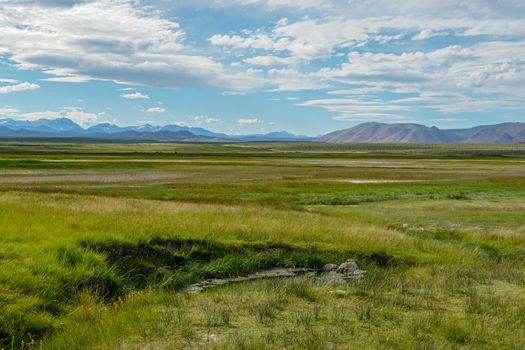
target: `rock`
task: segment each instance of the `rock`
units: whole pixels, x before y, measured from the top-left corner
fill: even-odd
[[[326,284],[331,285],[343,285],[348,283],[347,281],[348,277],[334,271],[330,271],[324,278]]]
[[[309,273],[315,273],[317,270],[305,268],[280,268],[276,269],[261,271],[245,276],[236,277],[234,278],[218,279],[214,279],[204,280],[197,283],[191,285],[187,287],[186,291],[189,293],[196,293],[201,292],[216,286],[225,285],[231,283],[237,283],[241,282],[254,280],[258,279],[273,278],[290,278],[294,277],[299,273],[307,275]]]
[[[360,275],[364,273],[364,271],[359,269],[359,268],[355,261],[351,259],[349,259],[342,263],[336,270],[336,272],[345,276],[347,276]]]
[[[336,271],[338,269],[338,265],[334,264],[326,264],[320,269],[323,271]]]

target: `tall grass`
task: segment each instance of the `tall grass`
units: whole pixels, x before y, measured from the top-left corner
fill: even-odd
[[[41,146],[13,144],[0,146],[0,280],[0,349],[166,349],[189,348],[241,349],[464,348],[524,348],[525,308],[525,228],[522,163],[511,158],[498,159],[496,154],[520,157],[521,148],[425,146],[412,148],[403,146],[388,152],[380,146],[293,144],[202,145],[62,145]],[[328,262],[337,263],[352,257],[367,271],[365,277],[342,284],[322,276],[237,283],[190,295],[182,292],[186,285],[208,278],[234,277],[273,267],[319,267]],[[94,176],[92,181],[63,181],[31,183],[29,176],[45,177],[51,174]],[[186,176],[165,182],[139,181],[137,175],[147,172],[182,173]],[[340,179],[412,179],[414,183],[348,184]],[[105,175],[133,173],[126,181],[101,182]],[[2,183],[1,177],[14,177],[29,180],[14,184]],[[344,154],[323,154],[331,149]],[[85,158],[77,167],[75,157]],[[461,163],[446,158],[462,157]]]

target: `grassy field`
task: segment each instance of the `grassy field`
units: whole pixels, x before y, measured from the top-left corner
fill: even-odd
[[[14,142],[0,145],[0,349],[450,349],[525,349],[525,145],[332,145],[317,143],[175,144],[38,144]],[[184,292],[188,285],[209,278],[234,277],[277,267],[318,268],[327,263],[339,263],[352,257],[368,274],[345,284],[332,283],[322,275],[234,283],[193,294]]]

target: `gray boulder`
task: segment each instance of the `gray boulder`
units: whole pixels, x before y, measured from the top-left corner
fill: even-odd
[[[339,266],[335,264],[326,264],[322,267],[322,271],[327,271],[327,272],[331,271],[335,271],[337,270]]]
[[[359,268],[356,262],[352,259],[348,259],[337,268],[336,271],[338,273],[347,276],[360,275],[364,273],[364,271],[359,269]]]

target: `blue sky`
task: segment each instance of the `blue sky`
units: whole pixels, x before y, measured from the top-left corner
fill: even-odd
[[[447,128],[456,128],[510,121],[525,121],[525,3],[521,0],[432,1],[428,0],[181,0],[177,1],[157,0],[0,0],[0,118],[31,119],[68,117],[85,126],[103,122],[125,125],[178,123],[229,133],[253,133],[285,130],[299,134],[316,135],[370,121],[387,122],[413,122]]]

